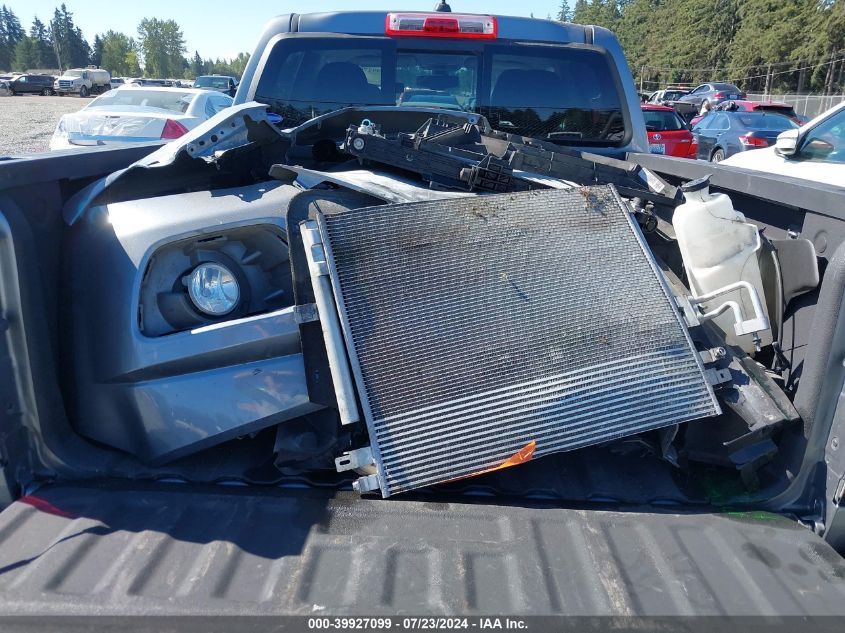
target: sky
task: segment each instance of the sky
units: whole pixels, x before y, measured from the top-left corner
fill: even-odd
[[[143,18],[174,19],[180,26],[185,36],[189,57],[196,49],[203,58],[233,58],[240,52],[252,52],[265,23],[277,14],[353,10],[431,10],[438,0],[323,0],[313,3],[291,2],[287,0],[79,0],[65,0],[68,9],[73,15],[75,24],[81,28],[90,43],[95,35],[111,29],[137,38],[137,26]],[[510,15],[544,17],[556,13],[559,1],[523,0],[519,2],[500,0],[455,0],[449,3],[454,12],[487,13]],[[36,15],[46,23],[62,0],[0,0],[15,13],[27,31]]]

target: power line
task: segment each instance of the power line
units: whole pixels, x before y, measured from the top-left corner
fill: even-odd
[[[764,78],[792,74],[806,70],[810,70],[827,66],[845,60],[845,56],[811,65],[794,68],[788,70],[762,74],[729,78],[726,80],[735,83],[740,83],[755,79]],[[714,68],[708,69],[688,69],[676,68],[670,69],[668,68],[664,71],[673,72],[706,72],[713,73],[718,69]],[[658,85],[666,82],[658,80],[647,80],[643,79],[641,83]],[[783,65],[786,63],[794,64],[799,62],[793,61],[791,62],[782,62],[778,64],[772,64],[772,66]],[[845,52],[845,50],[834,52],[835,56]],[[644,70],[654,69],[654,67],[644,66]],[[757,67],[769,64],[759,64],[748,68]]]
[[[812,57],[786,61],[769,63],[759,63],[733,69],[741,71],[764,66],[768,66],[777,67],[798,64],[811,61],[827,59],[831,54],[838,55],[845,53],[845,49],[832,51],[825,54]],[[641,65],[644,70],[650,70],[660,72],[675,72],[706,73],[715,74],[721,72],[729,72],[733,70],[729,67],[688,68],[678,67],[662,67],[646,65]],[[785,71],[789,73],[794,71]]]

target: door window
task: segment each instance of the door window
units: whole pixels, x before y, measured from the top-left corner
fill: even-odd
[[[710,129],[716,131],[722,131],[730,129],[730,122],[727,115],[720,113],[715,116],[712,123],[709,128]]]
[[[811,161],[845,163],[845,108],[828,120],[811,130],[803,142],[798,156],[803,159]]]

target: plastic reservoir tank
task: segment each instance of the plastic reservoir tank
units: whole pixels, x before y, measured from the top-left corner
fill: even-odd
[[[708,176],[688,183],[682,186],[686,202],[675,209],[672,222],[693,296],[700,297],[739,281],[748,282],[756,289],[765,314],[768,315],[758,257],[762,244],[757,226],[747,222],[743,214],[735,210],[729,197],[724,194],[710,194]],[[751,354],[756,350],[751,334],[737,336],[734,329],[735,315],[728,310],[712,320],[724,333],[729,344],[738,345]],[[755,314],[750,295],[746,290],[734,290],[700,305],[704,311],[714,310],[727,301],[734,301],[739,304],[744,319],[753,319]],[[761,345],[772,344],[771,329],[758,332]]]

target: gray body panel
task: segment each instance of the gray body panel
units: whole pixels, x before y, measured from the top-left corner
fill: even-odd
[[[285,231],[284,211],[297,189],[275,183],[266,183],[238,189],[177,195],[93,207],[71,231],[67,249],[72,301],[73,374],[77,427],[86,436],[120,448],[149,461],[161,461],[270,426],[319,408],[309,402],[300,345],[296,310],[288,308],[158,337],[145,336],[139,329],[139,296],[143,275],[152,254],[162,246],[194,236],[214,235],[229,228],[253,225],[269,225]]]
[[[49,486],[17,501],[0,515],[0,614],[294,614],[323,616],[337,614],[396,614],[741,615],[845,614],[845,565],[827,544],[795,522],[773,515],[668,514],[354,499],[349,492],[331,498],[316,492],[270,490],[259,493],[236,488],[158,485],[155,489]]]

